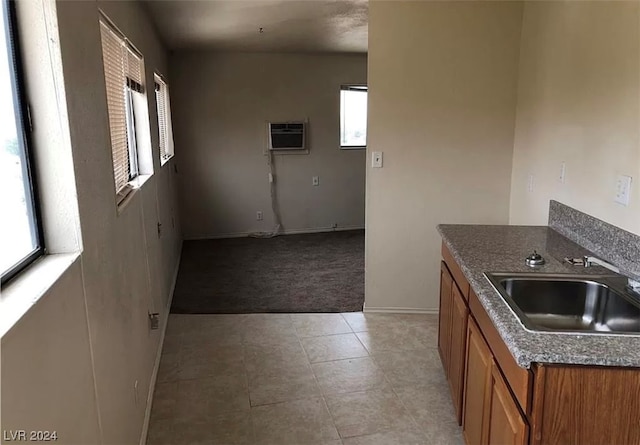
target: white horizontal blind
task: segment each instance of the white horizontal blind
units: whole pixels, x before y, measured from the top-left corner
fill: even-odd
[[[170,99],[169,89],[169,85],[165,83],[165,100],[166,110],[167,144],[166,148],[167,154],[167,160],[175,155],[174,149],[174,141],[172,125],[172,119]]]
[[[174,153],[173,144],[173,139],[168,86],[164,80],[160,76],[156,75],[155,77],[156,87],[156,95],[158,119],[159,143],[161,163],[165,162],[172,157]]]
[[[155,83],[156,81],[156,96],[158,120],[159,142],[160,155],[161,161],[167,160],[167,130],[166,121],[167,123],[166,114],[166,99],[165,90],[166,84],[162,79],[156,76]]]
[[[112,155],[116,194],[120,193],[127,185],[130,177],[127,132],[127,124],[125,98],[126,75],[125,70],[125,45],[123,40],[111,30],[108,25],[100,21],[103,58],[105,77]]]
[[[125,74],[127,78],[135,82],[141,87],[144,83],[143,81],[144,77],[144,73],[143,62],[142,58],[138,55],[130,48],[126,46],[125,51]],[[137,90],[139,88],[133,88]]]

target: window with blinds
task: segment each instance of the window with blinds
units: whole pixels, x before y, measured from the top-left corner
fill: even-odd
[[[144,82],[144,66],[142,57],[129,43],[126,38],[105,20],[100,19],[100,25],[104,68],[112,155],[116,195],[119,204],[132,189],[130,182],[138,176],[138,157],[136,137],[134,104],[133,94],[143,94]]]
[[[159,148],[161,165],[167,162],[174,154],[174,147],[169,96],[169,91],[167,83],[163,79],[161,75],[155,73],[155,89],[157,109],[158,126],[159,136]]]

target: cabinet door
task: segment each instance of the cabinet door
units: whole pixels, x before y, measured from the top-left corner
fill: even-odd
[[[466,353],[468,308],[461,293],[454,282],[452,289],[451,328],[451,336],[449,366],[449,381],[458,423],[462,424],[462,414],[464,377]]]
[[[467,445],[487,445],[487,427],[489,412],[489,400],[493,360],[491,352],[473,318],[469,317],[467,333],[467,352],[465,378],[463,413],[463,432]]]
[[[495,363],[492,365],[491,378],[490,401],[488,429],[488,441],[489,445],[526,445],[528,442],[528,426],[522,415],[503,378]]]
[[[441,285],[440,292],[439,323],[438,347],[445,372],[448,377],[450,358],[451,323],[452,301],[452,295],[453,279],[444,262],[441,262]]]

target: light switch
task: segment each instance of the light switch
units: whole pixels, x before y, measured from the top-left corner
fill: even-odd
[[[564,162],[562,162],[560,168],[559,182],[562,184],[564,184],[566,179],[566,163]]]
[[[382,168],[383,166],[383,153],[381,152],[372,152],[372,168]]]
[[[527,184],[527,190],[530,194],[531,193],[534,191],[534,176],[533,174],[529,174]]]
[[[632,177],[624,175],[619,175],[617,179],[616,186],[615,202],[616,202],[625,206],[629,206],[631,187],[632,181]]]

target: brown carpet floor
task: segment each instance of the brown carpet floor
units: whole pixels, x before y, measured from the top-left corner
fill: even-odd
[[[185,241],[171,312],[186,314],[291,312],[349,312],[362,310],[364,301],[364,231],[346,231],[325,233],[281,236],[270,239],[239,238],[233,239]]]

